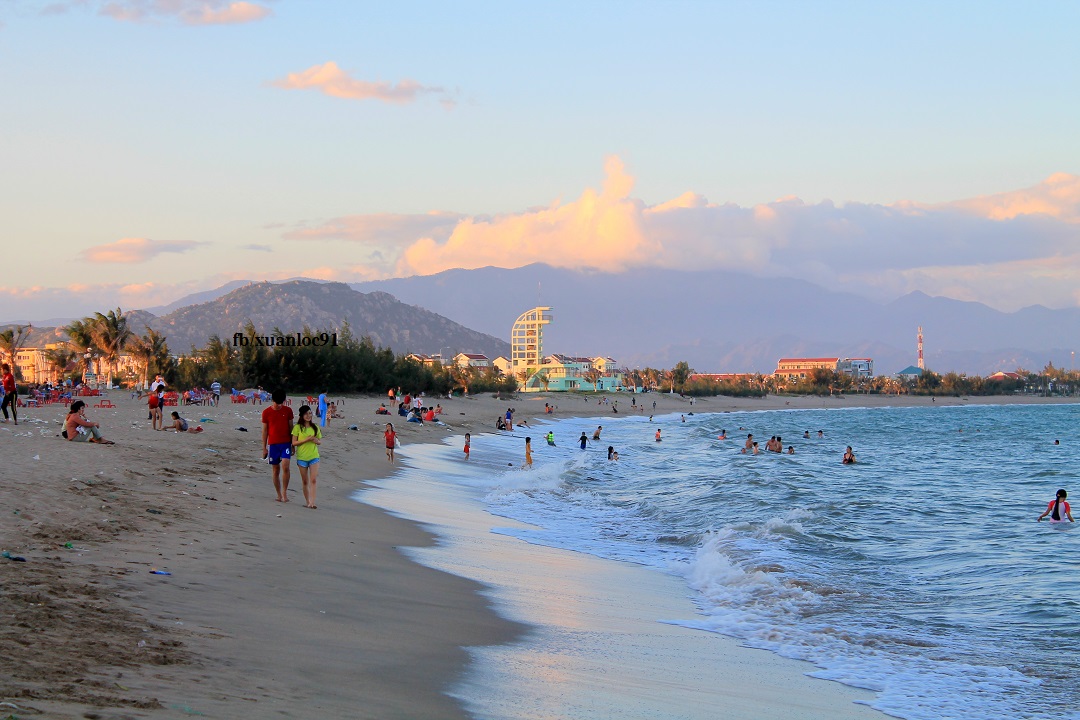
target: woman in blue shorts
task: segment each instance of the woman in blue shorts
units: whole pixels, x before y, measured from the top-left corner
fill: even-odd
[[[318,464],[320,460],[318,447],[321,443],[322,436],[320,428],[313,423],[311,406],[305,405],[300,407],[298,414],[298,423],[292,427],[292,444],[294,451],[294,457],[302,478],[303,492],[307,508],[316,509],[316,487],[318,471]]]

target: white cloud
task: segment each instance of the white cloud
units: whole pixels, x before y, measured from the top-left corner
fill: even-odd
[[[123,238],[115,242],[85,249],[79,254],[82,260],[92,263],[114,263],[129,264],[146,262],[162,253],[178,253],[185,252],[194,248],[201,244],[193,241],[184,241],[164,242],[143,238]]]
[[[356,100],[374,100],[394,104],[404,104],[411,103],[423,95],[432,94],[438,96],[441,104],[449,110],[457,103],[452,93],[439,86],[426,86],[410,79],[404,79],[396,83],[355,79],[331,60],[321,65],[313,66],[301,72],[288,74],[285,78],[273,81],[271,85],[284,89],[314,89],[332,97]]]

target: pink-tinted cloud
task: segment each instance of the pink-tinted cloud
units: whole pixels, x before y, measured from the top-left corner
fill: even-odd
[[[289,74],[284,78],[272,82],[273,86],[285,89],[313,89],[332,97],[356,100],[373,100],[395,104],[405,104],[413,102],[423,95],[431,94],[439,96],[444,107],[453,107],[454,101],[452,94],[442,87],[423,85],[411,79],[404,79],[395,84],[383,81],[367,81],[353,78],[332,60],[321,65],[313,66],[301,72]]]
[[[1070,223],[1080,223],[1080,176],[1063,173],[1056,173],[1034,187],[932,206],[941,209],[954,208],[994,220],[1007,220],[1028,215],[1043,215]]]
[[[229,2],[225,0],[111,0],[100,5],[100,13],[121,21],[142,22],[168,20],[176,20],[188,25],[207,25],[248,23],[264,19],[272,14],[271,9],[265,5],[242,1]]]
[[[197,247],[200,243],[189,241],[162,242],[144,238],[123,238],[115,242],[88,248],[80,253],[81,260],[92,263],[118,263],[129,264],[145,262],[162,253],[182,253]]]
[[[979,300],[1006,310],[1039,302],[1054,306],[1076,304],[1076,281],[1080,276],[1080,261],[1074,253],[1080,238],[1077,219],[1080,206],[1080,178],[1058,173],[1034,188],[935,206],[906,202],[889,205],[821,202],[813,205],[791,197],[752,207],[712,203],[693,191],[649,207],[631,195],[633,180],[616,157],[608,159],[602,190],[588,189],[575,201],[493,217],[461,218],[445,240],[421,235],[405,248],[387,274],[431,274],[452,268],[517,267],[538,261],[561,267],[618,270],[639,266],[731,270],[765,276],[801,278],[827,286],[884,298],[914,289],[935,292],[955,291],[957,297]]]
[[[541,261],[559,267],[594,268],[615,271],[650,262],[662,248],[647,236],[642,227],[642,204],[629,196],[634,182],[616,156],[605,162],[605,179],[600,192],[589,188],[575,201],[521,213],[485,219],[471,218],[459,222],[445,243],[429,237],[421,238],[405,250],[396,269],[401,274],[429,274],[452,268],[475,268],[487,266],[516,267]]]

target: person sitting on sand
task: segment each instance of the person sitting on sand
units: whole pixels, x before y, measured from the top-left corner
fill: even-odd
[[[441,415],[443,411],[441,404],[437,404],[434,410],[434,414],[437,415]]]
[[[342,419],[345,417],[338,410],[335,402],[330,402],[328,406],[327,415],[328,419]]]
[[[426,408],[422,419],[426,422],[433,422],[436,420],[435,413],[433,408]]]
[[[501,431],[507,429],[506,426],[505,421],[501,415],[497,418],[496,425],[496,429]]]
[[[842,462],[844,464],[856,464],[856,459],[853,453],[851,446],[847,446],[846,450],[843,457]]]
[[[384,404],[381,403],[379,408],[375,412],[375,414],[384,415],[389,415],[389,411]]]
[[[407,422],[423,424],[423,420],[421,414],[417,408],[412,408],[409,412],[407,416]]]
[[[177,432],[183,432],[198,433],[203,431],[202,426],[191,427],[189,421],[181,417],[177,411],[172,411],[171,416],[172,420],[170,425],[161,429],[164,430],[174,430]]]
[[[1045,516],[1050,515],[1052,523],[1063,522],[1066,516],[1069,522],[1074,522],[1071,513],[1071,509],[1068,502],[1066,502],[1067,492],[1065,489],[1059,489],[1054,500],[1049,503],[1046,511],[1036,519],[1040,522]]]
[[[100,431],[98,423],[88,421],[85,415],[85,402],[81,400],[76,400],[70,406],[65,422],[65,428],[62,434],[68,441],[87,442],[111,445],[116,444],[111,441],[104,439]]]

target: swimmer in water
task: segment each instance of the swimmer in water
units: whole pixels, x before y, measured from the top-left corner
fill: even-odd
[[[759,447],[758,442],[753,442],[752,445],[752,453],[755,455],[759,454]]]
[[[1049,514],[1051,517],[1051,522],[1063,522],[1066,516],[1069,522],[1074,522],[1071,513],[1071,509],[1068,502],[1066,502],[1067,494],[1066,489],[1059,489],[1056,494],[1056,498],[1048,504],[1046,511],[1036,519],[1040,521]]]
[[[655,435],[655,442],[660,442],[662,441],[661,436],[661,430],[658,428]]]
[[[580,449],[585,450],[587,445],[588,439],[586,433],[582,431],[579,441]]]
[[[726,429],[722,429],[720,434],[717,439],[724,440],[728,439],[726,433]]]
[[[789,446],[787,452],[787,454],[792,455],[790,454],[795,454],[795,450],[793,446]]]
[[[853,453],[851,446],[847,446],[846,450],[843,457],[842,462],[844,464],[856,464],[856,459]]]
[[[609,446],[608,449],[608,459],[609,461],[613,459],[613,456],[615,452],[613,446]]]
[[[752,434],[748,434],[747,439],[744,445],[744,449],[749,450],[753,447],[754,443]]]

